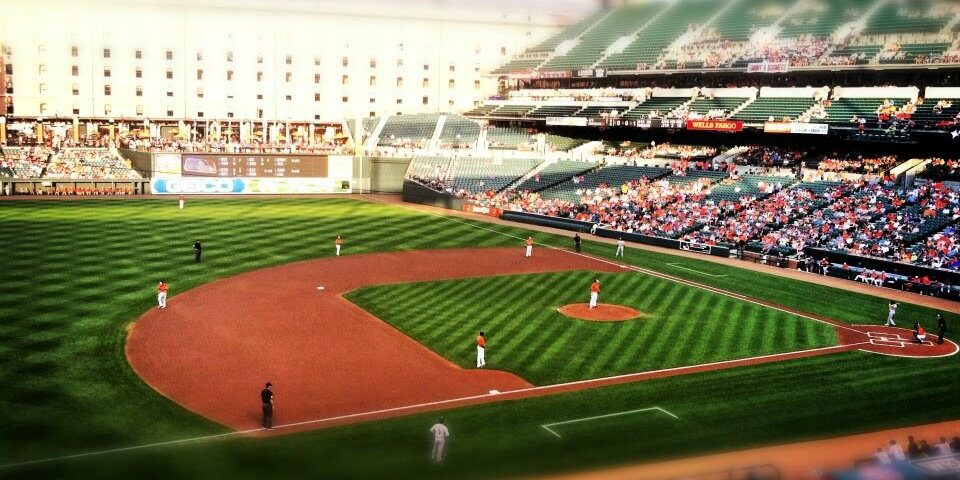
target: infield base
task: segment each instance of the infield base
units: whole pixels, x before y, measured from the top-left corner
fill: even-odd
[[[604,304],[599,304],[593,309],[589,309],[589,304],[583,303],[569,304],[558,308],[558,312],[568,317],[582,320],[606,322],[614,322],[632,320],[641,317],[642,313],[632,308],[618,305]]]

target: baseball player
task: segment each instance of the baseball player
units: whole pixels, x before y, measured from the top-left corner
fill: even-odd
[[[890,300],[888,308],[888,316],[887,321],[885,325],[888,326],[896,326],[894,319],[898,305],[894,300]]]
[[[619,238],[616,245],[616,251],[615,256],[622,257],[624,256],[624,251],[625,243],[623,239],[624,238]]]
[[[532,252],[534,242],[531,235],[526,241],[526,250],[525,257],[529,258],[530,257],[532,256]]]
[[[157,290],[157,294],[158,308],[165,309],[167,296],[168,286],[161,280],[159,283]]]
[[[594,309],[597,305],[598,299],[600,291],[600,283],[598,279],[596,279],[591,286],[590,291],[590,298],[589,309]]]
[[[200,263],[201,261],[202,248],[202,244],[200,240],[199,239],[193,244],[193,248],[195,256],[195,263]]]
[[[483,368],[485,365],[485,349],[486,345],[485,332],[481,330],[476,340],[477,348],[477,357],[476,368]]]
[[[179,210],[183,210],[185,205],[185,199],[184,195],[180,195],[179,198]]]
[[[430,431],[434,436],[434,446],[431,455],[431,459],[438,463],[442,461],[444,451],[445,441],[450,434],[448,429],[445,424],[444,418],[440,417],[437,423],[431,427]]]
[[[336,256],[340,256],[342,243],[342,239],[339,235],[336,237],[335,244]]]
[[[261,391],[262,415],[262,428],[269,430],[273,428],[273,417],[274,395],[271,389],[273,383],[267,382],[264,389]]]

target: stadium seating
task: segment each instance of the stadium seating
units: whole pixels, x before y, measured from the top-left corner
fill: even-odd
[[[400,142],[410,142],[414,143],[427,141],[432,137],[439,118],[439,114],[422,114],[420,115],[407,115],[393,116],[389,117],[379,136],[379,145],[384,146],[394,145]]]
[[[473,121],[458,115],[447,114],[440,136],[441,144],[446,145],[451,144],[457,146],[471,146],[475,145],[478,139],[480,131],[480,125]]]
[[[913,116],[913,120],[922,127],[927,128],[937,128],[938,123],[945,122],[948,127],[960,113],[960,99],[926,98],[923,104],[918,106],[916,112]],[[939,108],[936,107],[941,101],[946,102]]]
[[[48,163],[48,159],[52,152],[50,148],[21,148],[3,147],[0,159],[0,176],[6,176],[14,178],[40,178]]]
[[[718,98],[699,98],[695,100],[688,106],[689,112],[694,112],[705,116],[712,111],[724,111],[727,115],[748,100],[747,98],[716,97]]]
[[[492,126],[487,129],[487,134],[486,138],[490,148],[495,149],[520,149],[524,145],[529,145],[532,141],[531,135],[526,128],[506,127],[496,127]],[[533,148],[522,148],[530,151]]]
[[[550,151],[567,151],[585,143],[585,140],[550,134],[545,135],[545,142]]]
[[[549,105],[542,105],[528,112],[526,116],[529,117],[539,118],[554,117],[564,117],[571,116],[582,108],[579,106]]]
[[[652,67],[657,61],[661,53],[665,49],[692,26],[706,21],[719,9],[723,2],[707,1],[694,1],[687,5],[678,4],[668,10],[655,22],[646,26],[634,40],[621,52],[612,54],[598,64],[598,67],[613,70],[632,70],[642,66]]]
[[[489,116],[500,117],[523,117],[536,107],[529,105],[501,105],[488,113]]]
[[[368,134],[373,132],[379,123],[380,119],[375,117],[369,117],[367,118],[363,118],[361,122],[363,128]],[[356,130],[356,123],[355,119],[347,119],[345,122],[354,141],[363,140],[358,138]]]
[[[826,122],[832,124],[849,124],[852,117],[856,116],[869,119],[876,119],[876,110],[887,98],[840,98],[842,99],[832,101],[831,105],[826,110],[827,115]],[[907,98],[888,98],[900,107],[911,100]]]
[[[496,105],[481,105],[477,107],[464,113],[465,116],[472,117],[472,116],[481,117],[489,115],[493,111],[499,107]]]
[[[867,35],[879,35],[895,33],[935,33],[942,29],[953,16],[945,11],[938,15],[931,15],[934,5],[945,3],[932,0],[895,0],[884,5],[868,19],[867,25],[862,34]]]
[[[105,148],[68,148],[59,152],[52,157],[43,174],[43,178],[68,179],[137,179],[142,178],[140,174],[131,168],[129,162]]]
[[[585,69],[592,67],[594,63],[598,62],[606,50],[620,37],[630,35],[665,7],[660,3],[649,3],[640,5],[629,5],[613,12],[602,20],[594,27],[580,37],[580,41],[571,49],[563,55],[557,55],[545,63],[541,69],[548,71]]]
[[[582,176],[582,180],[578,179],[571,179],[541,191],[541,195],[545,198],[562,200],[573,202],[578,201],[580,197],[578,190],[594,189],[603,184],[615,188],[620,185],[645,178],[650,179],[659,178],[670,173],[669,169],[645,167],[616,165],[602,168],[586,174]]]
[[[807,2],[801,5],[800,9],[794,11],[781,22],[779,36],[783,38],[793,38],[807,35],[815,37],[830,37],[841,25],[861,19],[866,13],[875,0],[847,0],[840,2]]]
[[[762,123],[771,118],[778,121],[784,118],[795,119],[815,105],[813,98],[802,98],[788,97],[784,98],[772,97],[759,97],[730,118],[750,123]]]
[[[570,161],[563,160],[550,163],[546,166],[536,175],[525,180],[516,187],[516,191],[539,191],[550,187],[575,176],[584,174],[596,168],[597,164],[589,162]]]
[[[636,118],[645,116],[649,116],[654,112],[658,112],[661,117],[665,116],[669,113],[690,100],[690,97],[655,97],[649,99],[621,115],[626,118]]]
[[[591,27],[609,12],[605,10],[598,10],[572,26],[563,30],[550,38],[527,50],[519,57],[509,62],[498,69],[494,70],[493,74],[506,74],[518,71],[525,71],[534,69],[542,63],[544,59],[535,59],[523,58],[522,55],[532,56],[542,55],[546,55],[553,52],[556,47],[563,42],[577,37],[579,35]]]
[[[450,173],[445,181],[457,190],[461,190],[473,194],[485,191],[491,191],[498,192],[516,181],[522,176],[537,166],[539,160],[523,159],[510,159],[496,160],[488,158],[465,158],[453,159],[450,164]]]

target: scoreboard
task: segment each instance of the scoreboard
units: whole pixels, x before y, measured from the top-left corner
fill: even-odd
[[[293,177],[324,178],[328,176],[329,164],[327,155],[300,155],[236,154],[182,154],[181,174],[185,177],[253,178],[280,178]]]

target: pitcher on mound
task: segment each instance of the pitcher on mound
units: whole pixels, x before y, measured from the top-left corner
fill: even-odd
[[[600,291],[600,284],[599,279],[595,279],[590,288],[590,296],[589,309],[594,309],[597,305],[598,299]]]

